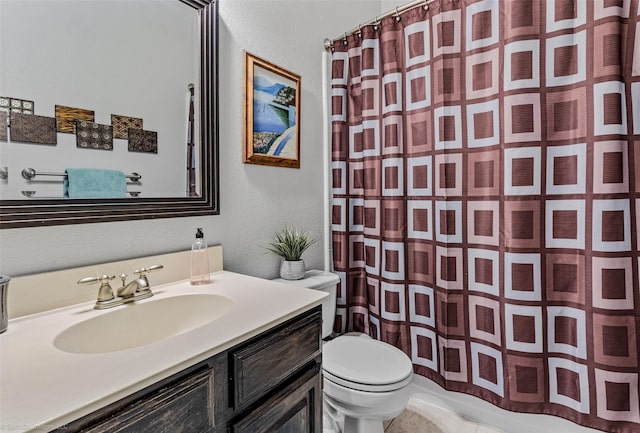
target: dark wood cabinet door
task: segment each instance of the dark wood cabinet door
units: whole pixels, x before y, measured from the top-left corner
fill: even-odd
[[[114,413],[111,417],[105,412],[105,418],[69,431],[92,433],[116,432],[121,433],[214,433],[213,371],[209,369],[192,375],[168,386],[160,389],[134,402],[127,407]]]
[[[230,432],[236,433],[322,433],[322,398],[320,366],[316,365],[310,369],[299,378],[287,386],[263,404],[230,426]]]

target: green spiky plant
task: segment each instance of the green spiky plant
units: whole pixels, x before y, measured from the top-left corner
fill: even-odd
[[[312,238],[310,232],[305,231],[295,228],[290,228],[286,226],[283,229],[275,234],[273,240],[263,247],[268,251],[281,257],[287,261],[300,261],[303,253],[312,245],[317,241]]]

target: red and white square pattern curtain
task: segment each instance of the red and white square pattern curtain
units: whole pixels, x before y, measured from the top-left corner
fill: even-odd
[[[332,221],[335,269],[341,277],[336,328],[339,332],[358,330],[403,349],[411,358],[416,372],[451,390],[472,394],[509,410],[558,415],[586,426],[617,433],[640,432],[639,376],[640,316],[640,13],[637,0],[464,0],[434,2],[362,27],[361,32],[333,41],[331,85],[332,109]]]

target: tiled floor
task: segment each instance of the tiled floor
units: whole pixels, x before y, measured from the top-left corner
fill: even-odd
[[[504,432],[482,424],[469,420],[463,418],[451,411],[418,399],[411,399],[408,404],[407,408],[402,414],[395,418],[384,423],[384,429],[385,433],[506,433]],[[329,419],[325,416],[323,433],[337,433],[330,427]]]
[[[430,421],[417,413],[409,409],[407,409],[398,417],[385,424],[385,433],[443,433],[442,430]]]
[[[462,418],[448,410],[419,400],[411,399],[406,410],[401,415],[394,419],[385,423],[385,433],[505,433],[498,430]]]

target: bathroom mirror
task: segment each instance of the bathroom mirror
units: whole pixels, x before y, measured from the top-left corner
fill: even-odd
[[[9,54],[0,52],[0,96],[34,101],[34,115],[54,117],[54,104],[93,110],[96,123],[109,125],[112,114],[143,118],[143,129],[157,132],[157,150],[145,153],[131,148],[126,139],[113,139],[112,150],[81,149],[74,134],[57,133],[58,144],[54,145],[12,142],[10,128],[7,141],[1,140],[0,187],[21,182],[20,190],[35,190],[34,195],[8,193],[9,189],[0,189],[0,228],[7,228],[219,214],[218,157],[218,83],[217,42],[218,24],[217,0],[46,0],[40,1],[0,0],[0,18],[6,19],[10,3],[27,3],[35,20],[39,5],[68,4],[85,7],[107,3],[116,11],[124,5],[144,8],[145,18],[135,18],[125,12],[113,12],[117,23],[112,34],[95,39],[96,20],[65,21],[55,31],[71,33],[76,40],[83,40],[83,31],[92,34],[94,50],[75,43],[60,46],[57,53],[31,48],[19,58],[31,58],[35,69],[39,69],[45,80],[54,77],[66,83],[66,87],[61,85],[55,101],[46,95],[13,91],[6,78],[25,66],[13,66]],[[142,177],[139,182],[128,181],[127,190],[141,194],[117,199],[71,199],[62,197],[62,177],[46,175],[64,173],[64,167],[107,168],[118,169],[128,174],[139,172]],[[46,57],[78,62],[77,70],[105,58],[117,66],[105,77],[97,77],[95,73],[61,73],[59,68],[37,63]],[[146,64],[153,62],[155,69],[142,78],[127,72],[142,69],[121,56],[121,50],[112,50],[116,40],[131,51],[138,50],[141,61]],[[54,38],[50,31],[36,34],[2,34],[0,44],[9,44],[11,37],[37,40]],[[189,136],[193,137],[195,186],[189,189],[187,159]],[[152,36],[148,28],[151,17],[171,17],[178,21],[158,23],[166,35]],[[182,70],[191,71],[191,78],[180,77],[179,84],[164,85],[163,76],[177,75]],[[11,146],[28,149],[25,155],[7,157],[5,150]],[[155,61],[164,53],[171,53],[172,66],[165,67]],[[41,175],[29,180],[23,179],[21,171],[30,167]],[[193,120],[189,123],[190,87],[193,88]],[[176,40],[187,41],[191,46],[167,47]],[[176,179],[169,184],[152,189],[166,179]],[[53,166],[52,149],[57,151],[57,167]],[[95,100],[78,98],[89,94],[96,95]],[[132,30],[124,27],[127,22],[139,28]],[[157,48],[147,48],[149,42],[156,42]],[[161,83],[153,88],[149,85],[155,80]],[[108,87],[111,81],[116,82],[114,90]],[[61,195],[49,193],[54,187]],[[95,12],[100,16],[106,15],[103,10]],[[145,166],[145,161],[156,162]],[[125,99],[132,94],[133,101]]]

